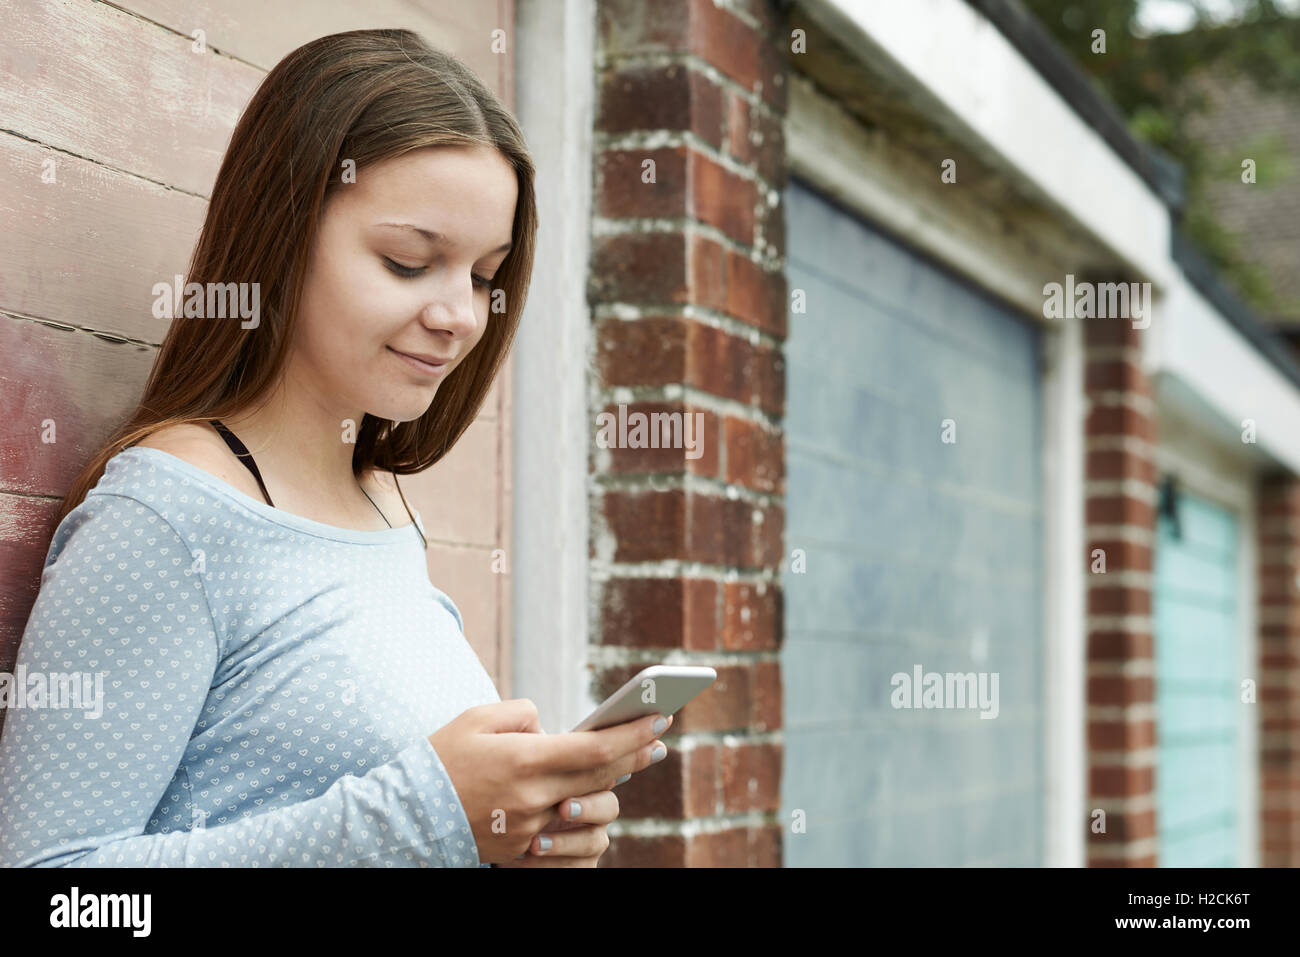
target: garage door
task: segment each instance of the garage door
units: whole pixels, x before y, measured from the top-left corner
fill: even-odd
[[[806,296],[806,312],[792,311],[787,353],[788,486],[785,569],[785,758],[782,803],[785,820],[804,824],[786,831],[784,854],[788,866],[1037,865],[1043,856],[1041,408],[1038,331],[1005,309],[797,181],[786,190],[789,288]],[[997,676],[998,711],[895,706],[896,675],[914,676],[920,673]]]
[[[1209,501],[1184,492],[1177,494],[1175,518],[1162,510],[1157,532],[1154,599],[1158,762],[1156,782],[1157,802],[1158,862],[1167,867],[1239,866],[1239,802],[1241,737],[1237,625],[1238,617],[1238,529],[1235,514]]]

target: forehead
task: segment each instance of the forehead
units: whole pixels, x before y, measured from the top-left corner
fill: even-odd
[[[518,189],[514,168],[499,151],[488,146],[422,148],[363,167],[356,171],[356,183],[341,185],[338,190],[339,210],[350,217],[373,218],[366,226],[385,221],[407,222],[446,234],[454,241],[483,239],[493,244],[510,237]]]

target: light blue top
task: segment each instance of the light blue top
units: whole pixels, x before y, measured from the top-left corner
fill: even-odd
[[[15,676],[24,678],[25,703],[14,679],[0,745],[0,864],[12,866],[482,866],[454,785],[427,737],[468,708],[501,699],[466,637],[458,608],[428,578],[422,541],[414,525],[366,532],[331,526],[272,508],[167,452],[135,446],[113,455],[95,489],[59,524],[47,555],[38,595],[22,639]],[[81,680],[82,702],[40,700],[35,690]],[[102,699],[95,705],[90,675],[102,678]]]

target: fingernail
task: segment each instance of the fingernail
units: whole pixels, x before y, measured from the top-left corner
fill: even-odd
[[[539,838],[540,848],[542,852],[548,851],[552,846],[552,839],[546,836],[542,836]]]
[[[652,764],[661,760],[666,756],[666,747],[662,745],[658,745],[653,751],[651,757]]]
[[[632,773],[628,773],[617,779],[616,785],[621,784],[625,782],[630,779]]]
[[[653,733],[657,735],[663,732],[667,728],[668,724],[667,719],[661,716],[654,722],[653,729]]]
[[[582,809],[580,802],[576,800],[570,800],[570,820],[580,816]]]

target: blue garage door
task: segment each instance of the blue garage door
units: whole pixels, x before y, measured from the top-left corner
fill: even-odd
[[[796,181],[786,192],[789,288],[806,296],[806,313],[792,309],[786,353],[788,478],[785,589],[785,755],[782,807],[786,822],[785,859],[789,866],[1039,865],[1043,855],[1041,402],[1038,329]],[[896,675],[912,676],[921,673],[997,676],[998,716],[982,719],[980,709],[895,708]]]
[[[1179,493],[1174,517],[1162,513],[1158,526],[1154,599],[1158,762],[1156,782],[1159,864],[1172,867],[1239,866],[1241,719],[1237,628],[1238,604],[1238,529],[1235,514],[1193,494]]]

